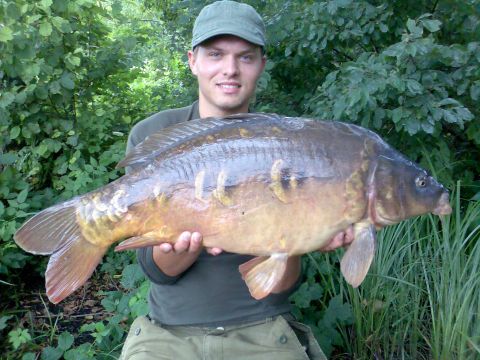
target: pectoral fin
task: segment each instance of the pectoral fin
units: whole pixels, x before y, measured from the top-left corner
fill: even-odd
[[[259,300],[269,295],[281,279],[282,279],[285,272],[288,256],[286,253],[276,253],[268,257],[257,257],[239,266],[239,270],[249,289],[250,293],[255,299]]]
[[[376,234],[374,225],[367,223],[358,223],[354,225],[354,240],[344,255],[341,261],[341,271],[347,282],[355,288],[361,284],[365,277],[373,260],[376,244]]]

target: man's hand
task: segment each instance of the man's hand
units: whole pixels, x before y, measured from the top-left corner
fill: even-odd
[[[153,247],[153,258],[157,266],[166,274],[170,276],[176,276],[180,274],[190,267],[197,259],[203,248],[203,238],[201,234],[197,232],[190,233],[192,232],[185,231],[180,235],[178,239],[174,244],[166,243],[162,243]],[[215,248],[206,248],[207,252],[213,255],[217,255],[221,253],[222,249],[213,247]]]
[[[340,232],[333,237],[330,242],[326,244],[326,245],[319,249],[319,251],[324,252],[326,252],[334,250],[340,247],[348,246],[354,239],[353,228],[352,224],[344,231]]]
[[[198,232],[194,232],[184,231],[179,237],[175,244],[165,243],[158,245],[159,249],[164,253],[168,253],[172,252],[176,254],[179,254],[187,252],[192,254],[201,252],[202,248],[203,248],[202,243],[203,239],[202,235]],[[206,248],[208,253],[215,256],[220,254],[223,250],[216,247]]]

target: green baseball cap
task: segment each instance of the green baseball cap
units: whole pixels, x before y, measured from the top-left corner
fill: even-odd
[[[204,7],[199,14],[194,24],[192,38],[192,49],[209,38],[220,35],[234,35],[254,44],[264,47],[266,43],[265,36],[265,26],[263,20],[253,7],[247,4],[237,3],[239,2],[224,0],[226,1],[217,1]]]

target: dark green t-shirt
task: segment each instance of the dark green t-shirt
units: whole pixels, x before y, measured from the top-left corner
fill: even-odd
[[[137,250],[137,258],[145,274],[152,282],[149,295],[150,317],[160,323],[171,325],[190,325],[213,326],[228,325],[260,320],[269,317],[290,312],[288,297],[297,287],[298,283],[289,291],[279,294],[272,294],[259,301],[252,298],[238,270],[238,266],[253,257],[225,252],[217,256],[213,256],[203,251],[195,263],[183,273],[175,277],[166,276],[153,262],[152,247]],[[187,107],[159,112],[135,125],[129,136],[127,147],[127,152],[145,139],[148,135],[157,132],[170,125],[199,118],[198,101]],[[239,241],[233,237],[231,241]]]

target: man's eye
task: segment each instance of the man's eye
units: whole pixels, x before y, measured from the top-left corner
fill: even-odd
[[[243,55],[242,58],[243,61],[252,61],[253,57],[252,55]]]
[[[209,55],[211,57],[219,57],[221,55],[220,52],[214,51],[212,52],[210,52]]]

